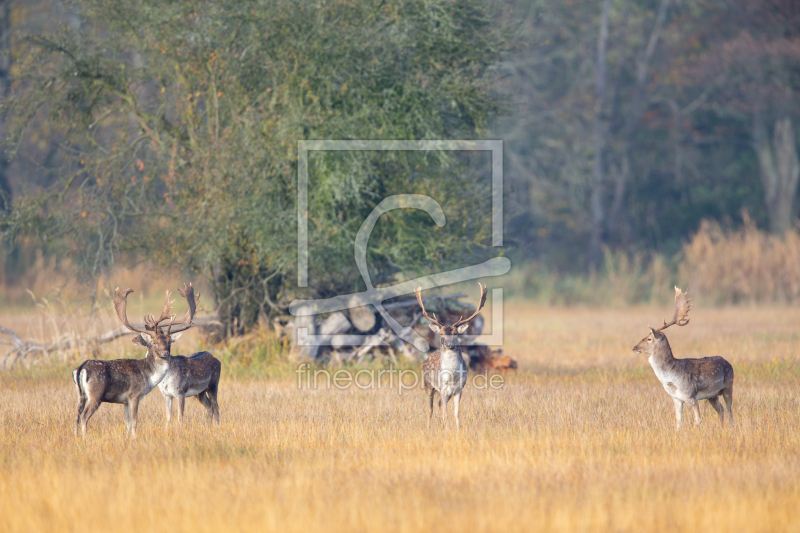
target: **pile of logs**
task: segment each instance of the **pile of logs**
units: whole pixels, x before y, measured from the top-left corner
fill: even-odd
[[[362,362],[383,353],[395,362],[398,354],[406,358],[419,361],[425,358],[415,347],[401,340],[371,305],[331,313],[326,316],[296,316],[289,325],[292,330],[293,345],[298,346],[301,355],[321,364],[331,361],[343,361]],[[415,297],[409,297],[385,303],[383,307],[401,326],[413,328],[416,333],[425,338],[433,349],[438,349],[439,339],[430,328],[428,320],[424,318]],[[486,345],[475,345],[462,348],[462,352],[469,355],[468,367],[476,371],[500,371],[518,368],[516,361],[502,354],[502,350],[492,350]],[[474,305],[460,301],[467,294],[450,294],[423,298],[426,309],[447,323],[454,323],[459,317],[471,315],[475,309]],[[298,345],[298,328],[306,328],[307,335],[314,335],[323,342],[319,345]],[[484,321],[481,314],[470,322],[466,335],[479,335],[483,332]]]

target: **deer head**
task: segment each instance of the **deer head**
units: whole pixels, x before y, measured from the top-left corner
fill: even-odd
[[[662,342],[666,342],[666,338],[662,331],[673,325],[684,326],[690,322],[687,317],[691,307],[691,299],[688,298],[688,290],[684,293],[677,287],[675,287],[675,309],[673,319],[668,324],[665,320],[663,326],[657,329],[652,328],[648,326],[650,330],[650,334],[640,341],[632,350],[637,353],[653,354],[657,346]]]
[[[426,311],[421,296],[421,287],[418,287],[415,291],[416,296],[424,317],[431,321],[430,327],[440,338],[440,344],[443,349],[452,347],[456,336],[465,332],[468,327],[468,322],[472,320],[481,310],[484,307],[487,295],[487,289],[485,285],[481,285],[478,281],[479,288],[481,292],[479,302],[475,311],[472,315],[465,319],[462,317],[452,325],[448,325],[441,322],[433,315],[429,316]]]
[[[146,314],[144,318],[145,326],[133,325],[128,321],[126,308],[128,295],[134,291],[129,288],[123,294],[119,288],[115,288],[114,304],[116,312],[122,324],[130,330],[140,334],[132,339],[133,343],[147,348],[149,357],[166,358],[170,357],[171,344],[179,338],[182,332],[192,327],[200,297],[199,292],[195,297],[191,283],[178,292],[186,299],[189,306],[187,313],[180,320],[176,321],[175,316],[170,314],[173,301],[170,301],[171,292],[167,289],[164,304],[160,317],[156,319],[152,314]],[[166,320],[170,322],[165,326],[160,324]]]

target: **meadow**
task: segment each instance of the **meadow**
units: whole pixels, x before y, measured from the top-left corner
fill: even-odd
[[[707,401],[702,404],[703,425],[693,428],[689,410],[684,413],[684,428],[676,434],[672,404],[642,355],[632,354],[631,347],[672,311],[668,305],[611,309],[539,307],[519,300],[505,303],[504,352],[519,361],[519,371],[505,376],[502,388],[466,389],[462,403],[462,429],[444,428],[437,418],[428,432],[422,391],[393,388],[306,389],[299,386],[292,361],[274,372],[245,372],[242,362],[228,357],[220,385],[221,426],[209,429],[199,402],[188,399],[184,426],[166,428],[163,401],[157,390],[145,398],[140,409],[138,439],[127,441],[121,406],[104,404],[91,421],[86,441],[73,437],[76,397],[69,373],[72,363],[17,369],[0,377],[0,531],[365,531],[613,531],[720,530],[775,531],[793,529],[800,520],[800,368],[796,355],[800,309],[788,307],[694,308],[690,325],[666,331],[676,357],[725,356],[735,367],[734,406],[735,426],[722,428]],[[104,348],[105,357],[138,356],[126,338]],[[177,353],[185,353],[200,345],[197,336],[178,341]],[[25,315],[0,319],[25,324]]]

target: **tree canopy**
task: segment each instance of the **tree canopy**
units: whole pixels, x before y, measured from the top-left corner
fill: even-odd
[[[760,226],[782,234],[797,218],[797,164],[798,139],[793,130],[800,117],[797,95],[800,84],[800,7],[792,0],[702,0],[688,3],[669,0],[617,0],[562,2],[539,0],[508,2],[513,9],[510,18],[520,21],[512,59],[503,63],[504,86],[517,111],[497,124],[494,131],[506,141],[507,175],[516,192],[508,201],[517,203],[508,230],[527,257],[534,256],[560,270],[573,265],[597,264],[597,250],[587,246],[590,242],[628,253],[645,250],[674,255],[705,218],[741,222],[744,208]]]
[[[495,2],[435,0],[242,1],[207,2],[0,0],[0,47],[0,82],[4,96],[0,126],[7,134],[6,159],[0,158],[0,226],[7,237],[36,234],[49,252],[77,257],[87,277],[108,269],[116,262],[146,259],[204,275],[213,285],[220,314],[243,329],[259,315],[277,312],[296,294],[297,141],[322,139],[503,139],[505,162],[505,244],[515,263],[570,274],[599,271],[605,252],[627,257],[667,257],[673,274],[685,243],[708,218],[736,228],[747,220],[779,237],[796,225],[798,211],[800,91],[800,4],[791,0],[499,0]],[[364,218],[383,197],[402,193],[429,194],[443,205],[449,224],[438,229],[423,212],[392,212],[381,218],[369,243],[370,272],[376,282],[388,282],[399,275],[464,264],[488,255],[490,198],[487,158],[478,154],[349,151],[309,153],[310,296],[326,296],[360,288],[353,258],[353,238]]]
[[[502,32],[490,26],[489,10],[479,2],[401,0],[377,2],[241,1],[189,2],[79,0],[73,6],[81,21],[78,28],[67,25],[55,34],[31,36],[27,54],[19,63],[18,81],[25,88],[7,101],[11,150],[33,131],[46,125],[59,137],[58,176],[52,185],[21,197],[3,224],[9,233],[31,233],[80,259],[85,273],[98,274],[127,253],[202,274],[210,279],[221,317],[240,330],[254,323],[259,314],[279,312],[296,293],[297,142],[306,139],[431,139],[474,138],[486,129],[499,104],[492,91],[492,69],[504,47]],[[376,152],[313,152],[309,162],[309,233],[312,296],[328,296],[358,284],[352,246],[360,222],[387,194],[430,193],[442,204],[450,223],[441,231],[420,213],[400,213],[375,228],[368,252],[375,281],[387,281],[401,268],[410,271],[452,264],[488,245],[489,180],[466,172],[468,158],[446,153]]]

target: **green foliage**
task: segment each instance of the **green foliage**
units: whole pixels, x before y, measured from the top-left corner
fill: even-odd
[[[78,0],[73,7],[84,18],[80,30],[33,36],[17,77],[25,89],[7,102],[12,150],[36,127],[47,125],[59,133],[63,163],[57,184],[17,199],[12,213],[0,222],[8,235],[37,234],[47,245],[72,254],[90,276],[110,268],[119,257],[153,258],[162,264],[205,275],[211,281],[220,317],[241,333],[261,316],[280,312],[295,295],[297,140],[307,139],[429,139],[473,137],[484,131],[499,106],[492,92],[491,68],[504,47],[504,36],[489,24],[489,9],[479,2],[402,0],[386,1],[255,1],[189,2]],[[396,215],[376,227],[368,253],[375,280],[388,281],[400,268],[411,271],[456,263],[488,244],[488,209],[478,177],[463,177],[467,160],[448,154],[342,152],[313,154],[310,159],[309,218],[311,296],[327,296],[353,285],[357,277],[351,248],[360,222],[388,193],[432,193],[442,203],[449,222],[444,231],[431,234],[432,223],[417,213]]]
[[[261,316],[276,314],[295,296],[326,296],[364,288],[353,262],[353,239],[364,217],[383,197],[401,193],[429,194],[442,204],[449,223],[440,230],[422,212],[394,211],[378,221],[369,244],[370,275],[375,284],[473,262],[487,256],[489,204],[487,160],[478,155],[348,152],[309,154],[310,292],[296,290],[296,153],[300,139],[416,139],[489,137],[503,139],[505,155],[505,240],[516,265],[536,263],[524,292],[551,301],[596,301],[590,287],[624,260],[646,271],[654,257],[667,258],[675,274],[683,247],[706,219],[741,228],[745,209],[759,229],[767,228],[776,210],[766,205],[762,174],[776,122],[787,118],[799,129],[800,11],[791,0],[610,1],[605,98],[596,103],[596,58],[603,1],[504,0],[489,7],[478,1],[456,2],[450,0],[221,2],[80,0],[68,7],[73,26],[55,32],[52,14],[39,26],[14,22],[33,37],[12,36],[14,95],[4,106],[12,163],[13,212],[0,216],[0,226],[9,237],[37,234],[49,254],[72,257],[90,277],[115,264],[150,258],[209,278],[222,316],[241,331]],[[614,259],[598,257],[599,278],[585,277],[587,243],[593,233],[593,162],[597,145],[602,151],[600,239]],[[649,280],[625,292],[624,302],[650,299]],[[24,254],[11,251],[4,260],[8,269],[22,268]],[[595,144],[595,117],[600,124],[601,143]],[[760,130],[764,152],[753,150]],[[509,110],[499,122],[491,117]]]

